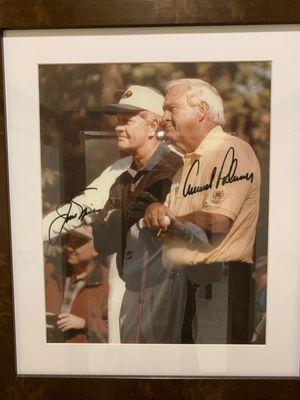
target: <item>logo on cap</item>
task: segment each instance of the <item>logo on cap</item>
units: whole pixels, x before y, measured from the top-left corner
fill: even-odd
[[[132,94],[132,91],[128,91],[130,90],[127,91],[123,94],[122,99],[125,99],[132,96],[133,92]]]

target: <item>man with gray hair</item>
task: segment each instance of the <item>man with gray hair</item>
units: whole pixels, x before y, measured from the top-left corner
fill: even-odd
[[[184,164],[182,169],[174,176],[169,196],[165,204],[153,203],[146,209],[145,222],[148,228],[166,231],[163,235],[163,262],[166,269],[171,270],[185,269],[190,282],[191,287],[202,283],[203,271],[208,272],[208,280],[214,281],[221,277],[223,262],[229,263],[229,270],[250,269],[259,209],[260,187],[260,167],[254,151],[249,144],[233,135],[224,132],[222,128],[224,122],[223,101],[216,89],[208,83],[199,79],[180,79],[168,83],[164,103],[163,125],[168,140],[184,153]],[[187,228],[195,233],[188,240],[178,233]],[[241,319],[246,318],[248,323],[248,315],[242,315]],[[245,310],[240,311],[245,314]]]

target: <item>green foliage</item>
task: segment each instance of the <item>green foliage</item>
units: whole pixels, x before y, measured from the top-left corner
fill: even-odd
[[[206,63],[156,63],[108,64],[62,65],[40,66],[40,89],[41,103],[58,113],[68,110],[98,110],[102,105],[103,97],[102,93],[111,93],[104,99],[112,102],[116,82],[123,83],[121,89],[131,84],[139,84],[152,86],[164,92],[166,86],[169,80],[188,77],[204,79],[213,84],[219,92],[224,102],[226,121],[226,129],[249,141],[255,146],[260,142],[261,146],[268,146],[269,138],[271,63],[267,62],[228,62]]]

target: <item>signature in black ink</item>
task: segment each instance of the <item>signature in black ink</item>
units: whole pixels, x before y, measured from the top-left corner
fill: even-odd
[[[85,207],[85,208],[80,204],[73,199],[71,200],[64,201],[57,205],[56,209],[57,217],[53,219],[53,220],[49,226],[48,233],[49,245],[55,246],[58,240],[62,233],[65,224],[72,220],[76,218],[81,221],[88,215],[100,211],[101,209],[93,209]],[[53,239],[52,234],[53,224],[58,222],[56,221],[60,221],[61,225],[59,226],[59,230],[58,234]],[[83,193],[84,191],[89,190],[97,190],[97,188],[91,187],[83,189],[76,193],[74,197],[79,195]],[[68,210],[61,213],[60,208],[64,206],[68,206]],[[76,212],[74,212],[74,206],[76,206]]]
[[[186,197],[193,194],[208,190],[213,188],[213,184],[215,183],[215,188],[241,180],[245,180],[253,182],[254,176],[254,172],[248,172],[243,175],[235,175],[238,164],[238,161],[235,157],[235,152],[233,147],[230,147],[227,152],[222,163],[219,173],[218,173],[216,165],[212,170],[209,182],[201,186],[192,186],[188,181],[193,170],[196,168],[196,176],[199,172],[200,162],[199,160],[195,160],[191,166],[186,178],[183,189],[183,196]],[[229,168],[225,168],[225,163],[231,162]]]

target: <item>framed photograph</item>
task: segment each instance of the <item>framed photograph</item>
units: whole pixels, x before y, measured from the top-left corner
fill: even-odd
[[[10,192],[14,285],[17,364],[19,374],[143,375],[250,376],[298,375],[298,318],[291,318],[298,308],[296,265],[286,266],[288,257],[297,257],[297,236],[285,243],[285,251],[277,244],[285,241],[281,234],[292,229],[292,218],[286,216],[280,223],[281,229],[276,228],[281,202],[276,203],[284,176],[292,176],[295,167],[292,155],[297,137],[283,146],[281,125],[289,132],[297,132],[297,76],[299,65],[295,54],[292,68],[288,60],[295,53],[300,32],[287,27],[284,32],[259,32],[257,28],[246,28],[237,32],[207,28],[128,30],[79,31],[67,37],[60,31],[48,32],[6,33],[4,37],[9,170],[11,174]],[[171,124],[185,124],[185,118],[164,122],[172,112],[173,98],[168,110],[168,84],[173,81],[185,86],[190,78],[191,92],[204,82],[220,94],[211,101],[213,90],[205,98],[211,109],[217,108],[217,100],[222,97],[227,123],[223,116],[211,117],[213,123],[204,139],[211,161],[206,164],[204,153],[200,161],[207,173],[200,179],[198,163],[187,164],[185,146],[173,139]],[[233,222],[229,232],[221,235],[218,227],[197,232],[193,218],[181,225],[187,232],[170,233],[172,238],[156,239],[156,229],[138,228],[151,204],[169,202],[167,208],[180,217],[196,211],[195,200],[206,217],[217,214]],[[142,127],[135,128],[135,114],[146,112],[164,117],[158,126],[166,130],[164,139],[143,136]],[[276,313],[284,314],[285,306],[277,294],[280,288],[289,305],[290,311],[283,326]],[[150,175],[143,175],[129,184],[129,171],[142,171],[155,162]],[[296,198],[296,188],[292,179],[283,184],[290,198]],[[143,361],[159,354],[165,354],[160,365]],[[146,147],[150,155],[144,164],[134,167]],[[225,144],[218,136],[209,138],[224,125]],[[292,333],[285,346],[279,345],[286,329]],[[20,72],[17,56],[24,53],[28,54]],[[209,359],[202,364],[190,362],[193,357]],[[121,100],[114,100],[114,92],[123,88]],[[291,156],[279,163],[276,157],[279,147],[281,160],[286,153]],[[141,286],[143,264],[146,268],[145,287]],[[161,193],[163,185],[170,192],[168,201]],[[155,159],[162,150],[163,168]],[[152,87],[167,93],[165,101]],[[271,281],[266,300],[266,275]],[[262,34],[265,48],[256,46]],[[150,48],[155,39],[162,44],[157,48]],[[178,57],[178,43],[186,52]],[[280,276],[285,276],[286,287],[282,289]],[[287,75],[283,89],[280,78]],[[168,158],[177,165],[174,172]],[[30,227],[28,234],[24,237],[24,227]],[[273,267],[266,273],[270,258]],[[111,49],[119,46],[120,50],[112,54]],[[95,249],[85,247],[93,241]],[[223,50],[215,51],[218,42]],[[193,285],[193,294],[186,289]],[[279,358],[287,362],[274,363]],[[31,355],[36,349],[34,363]],[[136,302],[143,302],[142,310]]]
[[[7,172],[3,176],[8,183],[3,199],[7,201],[6,245],[10,243],[11,253],[3,253],[7,274],[10,270],[12,279],[4,278],[1,301],[5,315],[3,329],[11,333],[10,342],[16,349],[5,350],[11,366],[3,389],[8,398],[23,385],[40,399],[55,393],[49,382],[60,377],[76,377],[87,386],[90,377],[118,377],[119,390],[127,377],[212,378],[229,389],[224,378],[297,378],[299,373],[299,297],[297,179],[298,174],[297,147],[299,140],[300,57],[297,52],[300,36],[299,25],[156,27],[134,27],[108,26],[110,18],[88,30],[82,22],[72,27],[78,29],[4,30],[2,38],[6,141],[2,154],[7,161]],[[75,383],[63,388],[64,393],[76,391]],[[11,286],[14,307],[6,296]],[[44,28],[48,26],[33,25],[27,28]],[[280,388],[284,388],[284,381],[277,381]],[[20,378],[13,378],[13,368]]]

